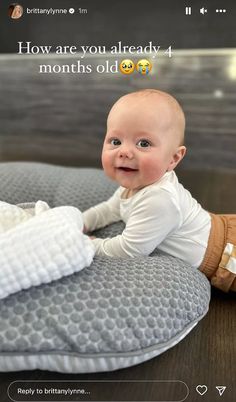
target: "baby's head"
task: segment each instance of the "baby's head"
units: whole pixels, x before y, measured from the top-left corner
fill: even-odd
[[[105,173],[111,178],[119,183],[123,187],[136,191],[159,180],[167,171],[173,170],[185,155],[186,149],[184,143],[185,118],[182,109],[177,101],[170,95],[162,91],[147,89],[125,95],[116,102],[111,109],[107,121],[107,131],[103,146],[102,157],[102,162]]]

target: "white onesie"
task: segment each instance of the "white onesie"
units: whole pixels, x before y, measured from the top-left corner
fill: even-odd
[[[89,232],[121,220],[125,222],[126,226],[123,233],[112,238],[101,239],[97,238],[93,240],[96,250],[96,255],[104,255],[114,257],[136,257],[142,255],[149,255],[156,247],[160,250],[179,258],[189,263],[194,267],[199,267],[203,259],[207,246],[211,225],[211,221],[210,214],[201,207],[201,206],[179,182],[175,172],[171,171],[166,173],[159,181],[140,190],[130,198],[122,198],[125,188],[119,187],[110,199],[95,206],[89,209],[83,213],[84,224]]]

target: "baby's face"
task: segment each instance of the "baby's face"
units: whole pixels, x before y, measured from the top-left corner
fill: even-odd
[[[123,98],[114,105],[108,117],[107,126],[107,133],[104,142],[102,156],[102,162],[105,173],[112,179],[116,181],[122,186],[133,191],[136,191],[159,180],[168,170],[172,170],[178,162],[181,153],[186,152],[179,145],[179,138],[175,134],[170,111],[163,101],[160,101],[158,113],[156,106],[145,97],[129,96]]]

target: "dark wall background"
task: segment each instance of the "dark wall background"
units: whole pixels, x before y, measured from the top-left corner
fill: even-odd
[[[17,41],[31,41],[36,44],[66,45],[75,44],[92,45],[104,45],[109,46],[121,40],[126,45],[146,44],[150,40],[164,48],[170,45],[177,49],[192,48],[219,48],[236,46],[236,32],[235,28],[236,12],[236,5],[235,0],[210,0],[206,1],[190,0],[150,0],[146,1],[134,0],[121,0],[117,1],[105,0],[96,1],[92,0],[40,0],[19,0],[25,9],[24,16],[18,20],[11,20],[7,14],[8,6],[15,1],[3,0],[0,4],[0,53],[13,53],[17,51]],[[88,10],[87,14],[79,13],[64,15],[50,16],[25,13],[27,8],[66,8],[73,7],[77,9],[80,7]],[[223,7],[228,10],[225,15],[215,13],[217,7]],[[185,6],[192,6],[192,16],[185,16]],[[204,15],[200,14],[199,9],[204,6],[209,11]]]

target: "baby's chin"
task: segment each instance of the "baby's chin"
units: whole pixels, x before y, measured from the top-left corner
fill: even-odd
[[[114,177],[110,176],[108,176],[120,186],[127,189],[131,190],[135,190],[138,186],[136,183],[132,183],[132,180],[124,178],[125,179],[121,179],[113,176]]]
[[[161,178],[156,176],[152,177],[144,177],[146,176],[140,177],[140,172],[138,171],[122,171],[115,169],[111,168],[107,169],[103,166],[106,176],[117,183],[118,185],[127,189],[137,191],[143,188],[153,184],[159,180]]]
[[[135,182],[131,180],[124,180],[112,179],[114,180],[122,187],[128,190],[134,191],[138,191],[147,186],[144,184],[139,182]]]

